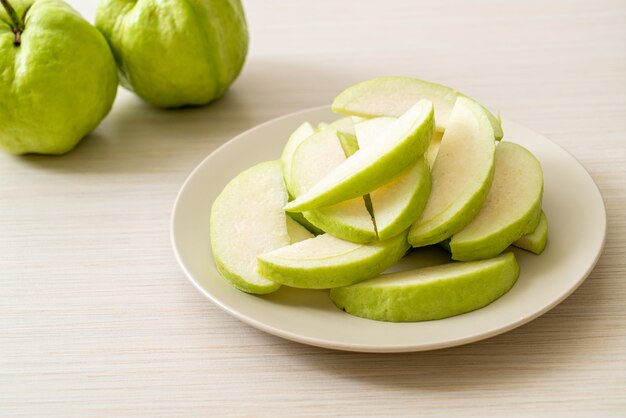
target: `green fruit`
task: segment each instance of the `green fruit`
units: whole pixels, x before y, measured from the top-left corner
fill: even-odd
[[[542,253],[546,247],[548,236],[548,222],[545,214],[542,210],[539,222],[536,228],[532,233],[525,235],[512,244],[516,247],[530,251],[538,255]]]
[[[394,236],[406,230],[419,217],[425,206],[431,189],[431,182],[430,169],[424,158],[420,158],[388,183],[368,194],[377,231],[378,238],[384,240]],[[384,138],[384,133],[394,122],[396,118],[383,117],[366,120],[356,124],[355,129],[358,145],[362,149],[366,149],[374,145],[380,138]]]
[[[408,77],[388,76],[371,79],[357,84],[346,89],[336,97],[332,105],[333,112],[370,118],[378,116],[400,116],[415,103],[421,99],[430,100],[434,105],[437,130],[441,131],[445,130],[452,110],[458,97],[464,97],[473,101],[484,110],[492,126],[496,139],[501,139],[503,135],[500,120],[478,103],[459,92],[447,86]]]
[[[334,204],[366,194],[385,184],[421,157],[428,146],[434,129],[433,110],[432,103],[424,99],[413,106],[388,129],[383,137],[372,146],[356,153],[336,168],[305,193],[299,196],[284,208],[289,211],[300,212]]]
[[[492,259],[469,262],[457,262],[414,270],[388,274],[350,286],[331,289],[330,297],[337,307],[353,315],[376,320],[396,322],[411,322],[441,319],[469,312],[486,306],[507,292],[515,283],[519,275],[519,267],[513,253],[506,253]]]
[[[296,198],[305,193],[347,159],[337,137],[337,131],[331,123],[328,128],[307,138],[297,147],[292,157],[291,179],[288,183],[292,185],[292,192]],[[332,235],[345,240],[355,242],[368,242],[374,240],[376,236],[374,225],[361,196],[337,204],[302,212],[303,216],[312,224],[318,228]]]
[[[492,127],[482,108],[473,101],[460,96],[452,113],[432,169],[432,187],[429,199],[420,217],[412,226],[409,233],[409,242],[415,247],[435,244],[453,235],[469,223],[479,210],[486,198],[490,188],[494,170],[495,144]]]
[[[273,251],[258,255],[258,272],[267,279],[293,287],[318,289],[344,286],[374,277],[398,261],[406,252],[409,247],[405,233],[385,241],[376,241],[370,244],[358,244],[338,239],[329,234],[322,235]]]
[[[280,160],[258,164],[242,172],[227,184],[212,205],[210,223],[210,236],[213,256],[219,272],[237,288],[245,292],[262,294],[273,292],[279,288],[280,284],[260,276],[257,271],[257,255],[290,245],[292,240],[288,233],[286,216],[282,208],[287,201],[288,196],[283,181]]]
[[[102,32],[110,44],[116,59],[122,85],[137,94],[147,102],[159,107],[171,108],[192,105],[204,105],[222,96],[241,71],[248,49],[248,33],[243,9],[239,0],[204,0],[200,1],[176,0],[99,0],[96,16],[96,25]]]
[[[499,254],[521,237],[534,231],[540,219],[543,188],[543,176],[540,163],[528,150],[521,146],[510,142],[500,142],[495,151],[495,171],[492,185],[483,206],[469,224],[451,238],[450,243],[452,259],[466,261],[491,258]]]
[[[113,56],[103,36],[66,3],[59,0],[2,0],[0,8],[0,130],[0,148],[15,154],[35,153],[48,154],[63,154],[73,149],[80,140],[97,127],[110,110],[116,95],[118,81]]]

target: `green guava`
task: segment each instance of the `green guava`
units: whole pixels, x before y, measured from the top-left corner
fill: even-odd
[[[243,8],[239,0],[100,0],[96,15],[96,25],[107,39],[113,51],[118,66],[121,84],[154,106],[168,108],[206,104],[222,96],[241,71],[248,49],[248,33]]]
[[[15,154],[33,153],[50,154],[62,154],[72,150],[80,140],[97,126],[110,110],[116,95],[118,82],[115,64],[111,51],[101,33],[81,17],[71,6],[60,0],[0,0],[0,101],[0,148]]]

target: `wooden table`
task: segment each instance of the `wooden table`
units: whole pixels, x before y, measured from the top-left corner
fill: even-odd
[[[0,417],[66,417],[385,416],[473,416],[626,417],[626,4],[623,0],[571,1],[334,1],[248,0],[246,4],[252,39],[250,55],[243,73],[224,99],[206,108],[166,111],[149,107],[122,89],[111,114],[72,154],[62,157],[0,155]],[[285,113],[329,102],[339,90],[362,79],[389,74],[410,75],[454,86],[515,121],[539,131],[574,154],[590,172],[603,192],[608,212],[608,236],[605,251],[595,270],[575,294],[546,315],[512,332],[474,344],[439,351],[394,355],[355,354],[309,347],[264,334],[236,320],[208,301],[190,285],[175,261],[169,242],[169,216],[179,187],[196,164],[225,141],[255,125]],[[95,1],[71,1],[88,18],[93,20]]]

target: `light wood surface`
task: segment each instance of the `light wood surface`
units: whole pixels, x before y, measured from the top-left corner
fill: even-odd
[[[74,152],[62,158],[0,155],[0,417],[135,417],[418,416],[624,417],[626,413],[626,9],[624,0],[568,1],[332,1],[252,0],[245,2],[252,38],[250,55],[242,75],[225,98],[209,107],[176,111],[155,110],[121,89],[112,113]],[[606,200],[609,227],[605,251],[595,270],[577,292],[546,315],[512,332],[471,345],[431,352],[389,355],[343,353],[301,345],[261,333],[229,316],[195,290],[178,267],[170,247],[169,220],[174,199],[187,174],[211,151],[238,133],[281,114],[329,102],[343,87],[370,77],[391,74],[411,75],[452,85],[507,117],[542,133],[574,154],[595,178]],[[91,21],[94,15],[95,1],[71,1]]]

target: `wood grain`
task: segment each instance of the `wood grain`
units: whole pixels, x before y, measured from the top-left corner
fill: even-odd
[[[246,4],[252,39],[250,55],[243,74],[224,99],[206,108],[171,111],[153,110],[122,89],[111,115],[72,154],[62,157],[0,155],[0,417],[118,417],[403,416],[624,417],[626,405],[626,4],[623,0],[502,2],[496,0],[431,2],[399,1],[250,1]],[[218,146],[245,129],[285,113],[329,102],[339,90],[357,81],[383,74],[413,75],[451,85],[475,97],[504,116],[543,133],[575,155],[591,173],[605,196],[609,225],[606,249],[595,270],[578,291],[549,313],[519,329],[479,343],[433,352],[392,355],[342,353],[301,345],[264,334],[236,320],[205,299],[189,284],[173,258],[169,240],[169,216],[177,191],[192,168]],[[93,19],[95,1],[71,1],[88,18]]]

